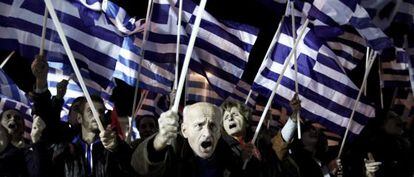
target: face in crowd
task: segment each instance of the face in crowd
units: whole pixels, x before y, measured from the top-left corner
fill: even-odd
[[[224,111],[223,118],[223,125],[224,129],[228,135],[235,136],[242,136],[242,134],[246,126],[245,119],[238,108],[235,106],[234,106],[229,109],[227,109]]]
[[[19,112],[16,110],[11,109],[4,111],[1,115],[1,125],[9,135],[16,136],[22,135],[24,131],[24,120],[20,112]]]
[[[91,132],[99,132],[99,128],[97,122],[93,116],[92,110],[88,103],[87,105],[86,99],[85,101],[82,106],[83,106],[83,109],[79,110],[81,111],[79,116],[78,117],[78,123],[80,123],[83,130]],[[103,120],[105,113],[105,107],[103,103],[103,102],[94,100],[93,103],[98,113],[100,120]]]
[[[313,153],[322,153],[326,151],[328,147],[327,146],[327,139],[320,128],[317,128],[311,125],[312,124],[308,124],[303,127],[302,138],[301,140],[305,150],[306,150]]]
[[[216,106],[212,104],[208,103],[198,103],[185,107],[183,115],[183,122],[181,128],[182,133],[185,138],[187,138],[191,148],[196,155],[204,159],[210,158],[214,152],[221,134],[220,132],[222,115],[221,110]]]
[[[400,116],[399,116],[394,112],[391,111],[387,113],[386,121],[385,119],[383,127],[384,130],[387,134],[397,136],[401,136],[404,132],[404,123]]]
[[[140,134],[141,138],[145,139],[146,138],[157,132],[157,127],[158,127],[156,123],[156,118],[153,116],[149,115],[145,115],[139,118],[137,127]]]

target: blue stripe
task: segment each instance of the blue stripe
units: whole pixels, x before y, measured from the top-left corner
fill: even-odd
[[[306,86],[299,84],[299,94],[321,106],[335,113],[344,117],[349,117],[352,111],[352,110],[325,97],[315,92]],[[283,77],[281,84],[286,87],[293,91],[294,91],[295,87],[294,83],[296,82],[286,77]],[[355,112],[354,119],[355,121],[360,123],[361,124],[366,124],[368,120],[367,121],[366,116],[365,116],[357,112]],[[270,71],[270,70],[266,69],[263,71],[263,75],[266,75],[267,78],[278,78],[279,74]],[[362,102],[367,102],[367,100],[362,99],[360,99],[365,101],[359,101]],[[331,88],[334,89],[338,89],[336,88]],[[270,93],[270,90],[267,92]]]
[[[244,68],[246,64],[244,60],[234,55],[233,54],[218,47],[217,44],[213,44],[201,38],[197,38],[195,44],[196,47],[203,49],[208,52],[223,60],[231,63],[236,66],[240,68]],[[176,44],[176,36],[174,35],[149,32],[148,40],[159,44],[157,45],[168,44]],[[156,53],[151,51],[145,50],[145,58],[150,58],[157,62],[164,62],[175,63],[175,53]],[[185,35],[181,35],[180,43],[185,45],[188,44],[189,37]],[[197,52],[196,48],[193,52]],[[158,52],[163,52],[162,50]]]
[[[324,118],[312,113],[312,112],[302,108],[300,112],[302,117],[307,119],[311,121],[320,123],[328,129],[334,132],[339,135],[343,135],[346,129],[345,127],[342,127]],[[291,112],[289,102],[290,101],[286,99],[277,94],[276,94],[275,98],[273,102],[277,105],[286,108],[289,113]],[[259,85],[258,86],[256,83],[252,86],[261,93],[269,93],[265,95],[270,95],[270,90]],[[349,139],[355,138],[356,135],[349,131],[350,135]]]
[[[56,10],[56,13],[58,17],[60,22],[69,26],[70,26],[91,36],[94,36],[100,39],[121,47],[122,45],[122,37],[121,37],[114,32],[99,26],[90,26],[84,22],[85,15],[80,18],[71,15],[61,11]],[[22,8],[26,9],[27,10],[40,15],[43,16],[44,12],[44,7],[43,3],[33,3],[39,1],[24,1],[26,2],[22,4]],[[40,32],[35,34],[40,34],[42,27],[40,23],[38,26]]]

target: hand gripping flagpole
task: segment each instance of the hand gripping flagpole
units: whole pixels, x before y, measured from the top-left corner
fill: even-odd
[[[347,126],[342,142],[340,148],[337,158],[338,159],[341,157],[343,150],[347,137],[350,128],[352,124],[352,123],[356,108],[358,107],[360,98],[361,98],[362,92],[364,91],[364,87],[366,86],[367,79],[370,71],[377,55],[377,52],[371,52],[374,54],[370,54],[370,58],[367,60],[368,64],[366,71],[365,70],[363,81],[356,100],[352,110]],[[369,53],[368,51],[367,55]]]
[[[189,42],[184,61],[180,76],[180,79],[178,85],[176,94],[172,108],[173,113],[174,112],[178,112],[178,109],[185,81],[191,57],[195,42],[199,29],[202,17],[205,7],[207,0],[201,0],[200,4],[197,11],[195,22],[193,26],[193,29],[190,38]]]
[[[105,128],[104,128],[100,119],[97,111],[94,105],[86,86],[80,72],[75,60],[72,52],[69,45],[60,22],[59,21],[55,11],[53,5],[50,0],[44,0],[44,1],[49,12],[51,16],[53,22],[55,26],[64,48],[67,54],[76,76],[80,83],[81,88],[85,96],[89,106],[91,107],[93,116],[96,121],[98,125],[98,127],[101,132],[105,131]]]
[[[304,33],[309,23],[309,19],[306,19],[306,20],[302,28],[298,37],[298,38],[293,45],[291,52],[290,52],[285,61],[284,64],[283,68],[277,80],[275,87],[274,87],[266,105],[262,113],[260,120],[256,129],[252,140],[251,143],[254,144],[257,138],[267,113],[272,103],[274,97],[286,70],[290,62],[290,61],[293,57],[293,51],[295,51],[299,42],[301,41]],[[245,169],[249,160],[247,160],[244,162],[243,169]]]

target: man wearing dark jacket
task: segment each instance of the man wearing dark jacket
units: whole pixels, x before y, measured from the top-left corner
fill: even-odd
[[[170,110],[162,114],[159,119],[159,132],[148,138],[138,146],[133,155],[131,163],[136,172],[144,176],[156,176],[160,177],[175,176],[187,177],[204,176],[214,177],[227,176],[240,176],[241,167],[242,161],[233,155],[232,151],[220,136],[222,112],[218,107],[209,103],[201,102],[185,107],[183,113],[183,121],[181,125],[181,130],[182,136],[178,134],[178,115]],[[171,142],[171,146],[167,145]]]
[[[40,165],[42,169],[48,169],[44,175],[49,176],[58,177],[62,176],[69,177],[105,177],[118,176],[116,177],[132,176],[132,170],[129,164],[131,151],[128,145],[119,138],[111,126],[109,124],[104,131],[100,132],[98,126],[91,109],[85,98],[78,99],[78,103],[75,110],[74,108],[71,115],[74,119],[71,125],[61,122],[58,112],[60,112],[61,105],[56,102],[50,97],[50,93],[47,89],[47,79],[48,65],[46,60],[41,57],[37,57],[32,64],[32,71],[36,79],[35,92],[33,98],[35,110],[45,120],[46,126],[45,132],[37,144],[43,147],[41,163]],[[104,120],[105,108],[103,101],[99,96],[92,96],[92,101],[101,121],[104,122],[111,122]],[[72,129],[77,126],[76,130]]]

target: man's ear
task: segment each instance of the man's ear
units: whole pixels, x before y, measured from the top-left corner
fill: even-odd
[[[80,113],[76,113],[76,117],[77,123],[81,124],[82,122],[82,115]]]
[[[181,126],[181,132],[184,138],[188,138],[187,134],[188,132],[187,131],[187,127],[185,123],[182,123]]]

